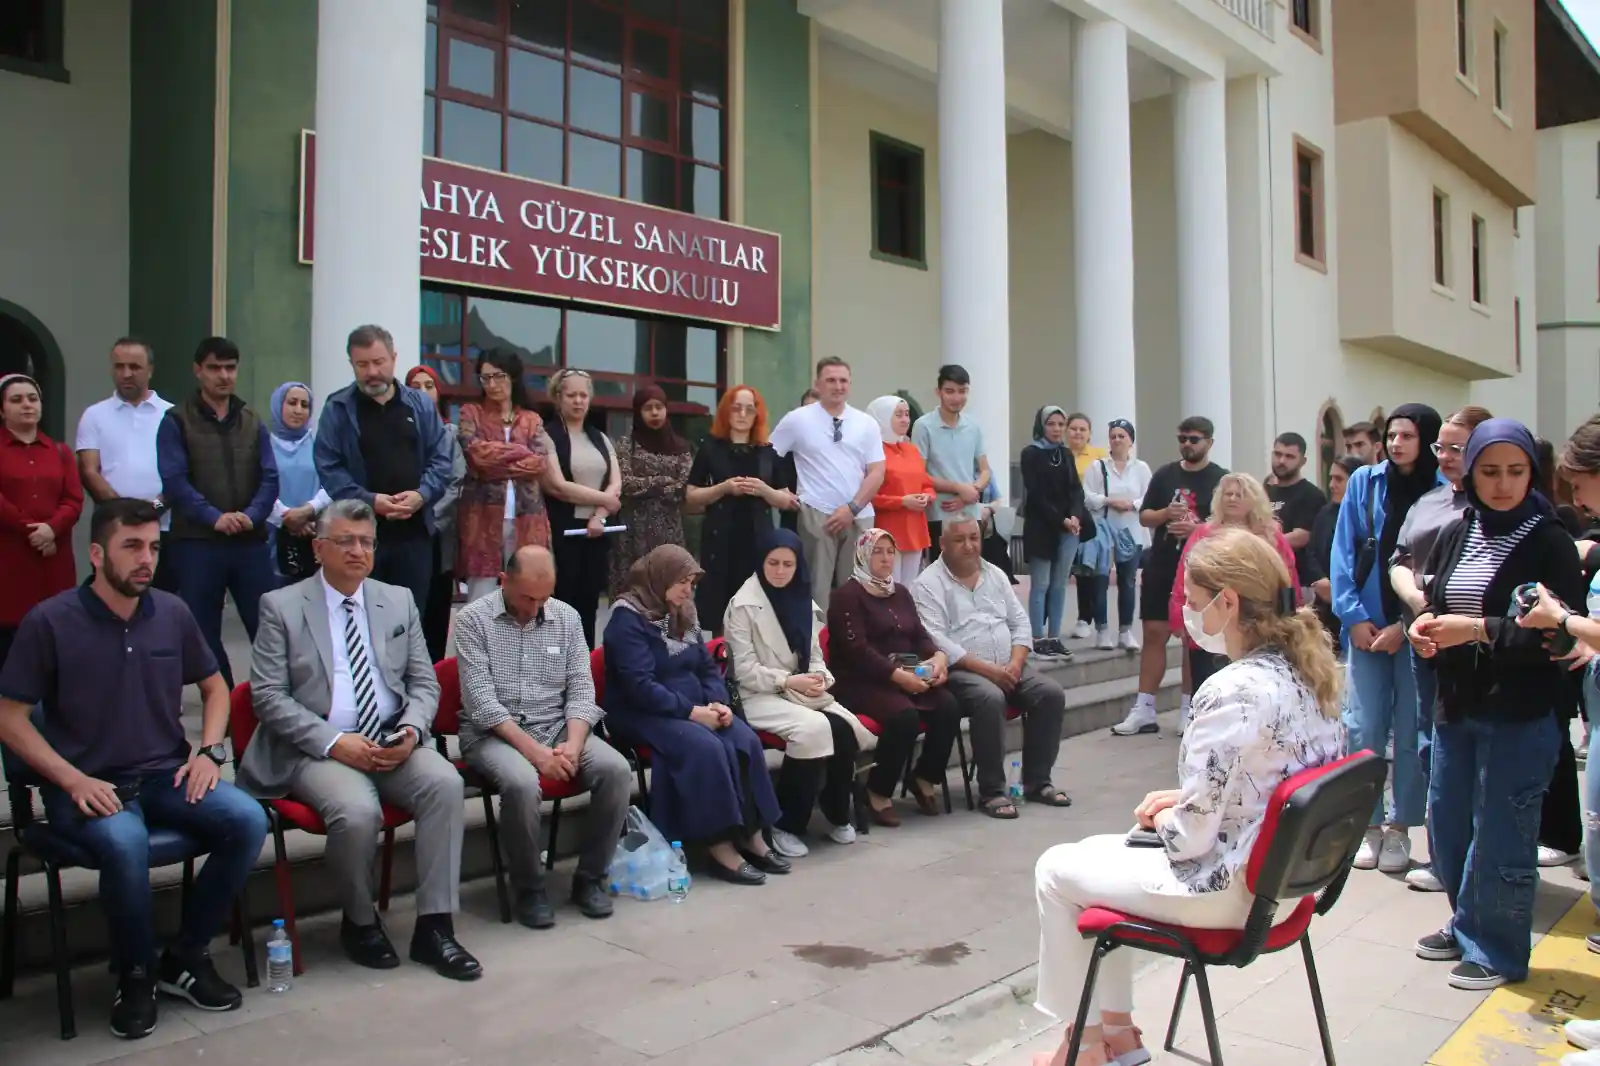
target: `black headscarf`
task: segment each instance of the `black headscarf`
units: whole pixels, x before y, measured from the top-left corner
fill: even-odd
[[[1441,415],[1427,404],[1402,404],[1387,416],[1383,429],[1383,440],[1387,442],[1391,425],[1398,419],[1410,420],[1415,426],[1418,436],[1418,454],[1410,473],[1404,473],[1392,459],[1386,463],[1386,496],[1384,526],[1379,535],[1378,560],[1387,560],[1393,557],[1397,544],[1399,532],[1410,509],[1422,496],[1438,485],[1438,461],[1432,450],[1442,426]],[[1392,619],[1401,617],[1401,604],[1389,580],[1379,579],[1379,589],[1385,616]]]
[[[1468,500],[1485,535],[1491,537],[1508,535],[1529,518],[1539,515],[1555,516],[1554,506],[1538,490],[1540,470],[1538,452],[1534,438],[1525,426],[1513,419],[1493,418],[1481,423],[1473,432],[1465,453],[1466,475],[1462,484]],[[1499,511],[1485,505],[1476,493],[1471,472],[1489,446],[1498,443],[1514,444],[1527,455],[1531,468],[1529,489],[1521,502],[1510,510]]]
[[[634,445],[641,450],[663,455],[681,455],[689,452],[689,445],[677,432],[669,420],[661,428],[652,428],[646,424],[642,415],[642,408],[653,399],[666,406],[668,402],[664,391],[657,385],[646,385],[636,391],[632,403],[633,417],[631,435]]]
[[[791,649],[796,656],[796,674],[809,672],[814,610],[811,594],[811,582],[800,538],[796,533],[786,529],[774,528],[765,531],[757,542],[758,562],[755,572]],[[781,589],[768,583],[763,565],[768,555],[777,548],[788,548],[795,554],[796,570],[790,582]]]

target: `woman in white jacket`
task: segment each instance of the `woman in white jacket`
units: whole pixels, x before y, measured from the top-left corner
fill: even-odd
[[[1140,524],[1139,508],[1153,476],[1147,463],[1134,457],[1135,426],[1125,419],[1115,419],[1109,425],[1110,457],[1093,460],[1082,477],[1086,504],[1094,518],[1103,549],[1095,576],[1078,580],[1091,582],[1094,626],[1098,629],[1097,648],[1108,649],[1115,647],[1108,623],[1108,594],[1112,567],[1116,573],[1119,597],[1118,610],[1120,635],[1117,642],[1126,652],[1138,651],[1140,646],[1134,631],[1134,618],[1137,605],[1136,582],[1141,554],[1151,543],[1150,531]]]
[[[850,802],[858,752],[873,749],[877,739],[828,693],[835,680],[824,661],[820,641],[825,618],[810,597],[811,585],[798,535],[782,528],[764,532],[758,547],[759,565],[730,601],[724,619],[724,634],[730,654],[730,681],[736,682],[744,716],[750,727],[782,737],[787,748],[775,787],[782,813],[772,831],[772,848],[785,857],[802,857],[809,852],[803,838],[814,806],[819,806],[830,825],[829,837],[839,845],[855,841]]]

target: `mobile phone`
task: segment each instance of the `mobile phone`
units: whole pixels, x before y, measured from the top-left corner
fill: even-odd
[[[1536,583],[1525,583],[1513,591],[1511,613],[1516,618],[1524,616],[1539,604],[1539,591]],[[1559,658],[1569,654],[1577,644],[1576,638],[1564,630],[1555,630],[1549,638],[1548,647],[1553,656]]]
[[[380,746],[384,748],[391,748],[400,745],[405,739],[407,734],[407,730],[401,729],[392,733],[380,741]]]

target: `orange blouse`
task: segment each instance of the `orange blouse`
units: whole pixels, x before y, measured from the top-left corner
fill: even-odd
[[[903,500],[907,495],[928,494],[930,509],[938,505],[933,499],[934,489],[922,455],[913,443],[905,441],[898,443],[885,443],[885,477],[882,485],[872,501],[876,516],[875,525],[893,535],[898,550],[902,552],[922,551],[931,545],[928,512],[907,509]]]

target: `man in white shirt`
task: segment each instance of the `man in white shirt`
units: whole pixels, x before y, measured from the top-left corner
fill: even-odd
[[[812,572],[813,600],[826,611],[832,589],[850,578],[854,565],[853,541],[871,525],[875,513],[870,503],[884,481],[885,463],[881,428],[873,417],[847,404],[851,380],[850,366],[839,357],[825,357],[817,363],[815,386],[819,401],[788,412],[771,434],[771,443],[779,456],[794,456],[801,504],[798,532]]]
[[[161,515],[161,530],[166,531],[171,524],[162,495],[162,481],[157,462],[157,436],[164,414],[172,405],[149,387],[153,366],[153,348],[141,339],[129,336],[116,340],[109,355],[114,386],[114,395],[87,408],[80,419],[75,445],[83,488],[95,502],[125,497],[153,501]],[[177,592],[177,569],[161,556],[152,586],[167,592]]]

